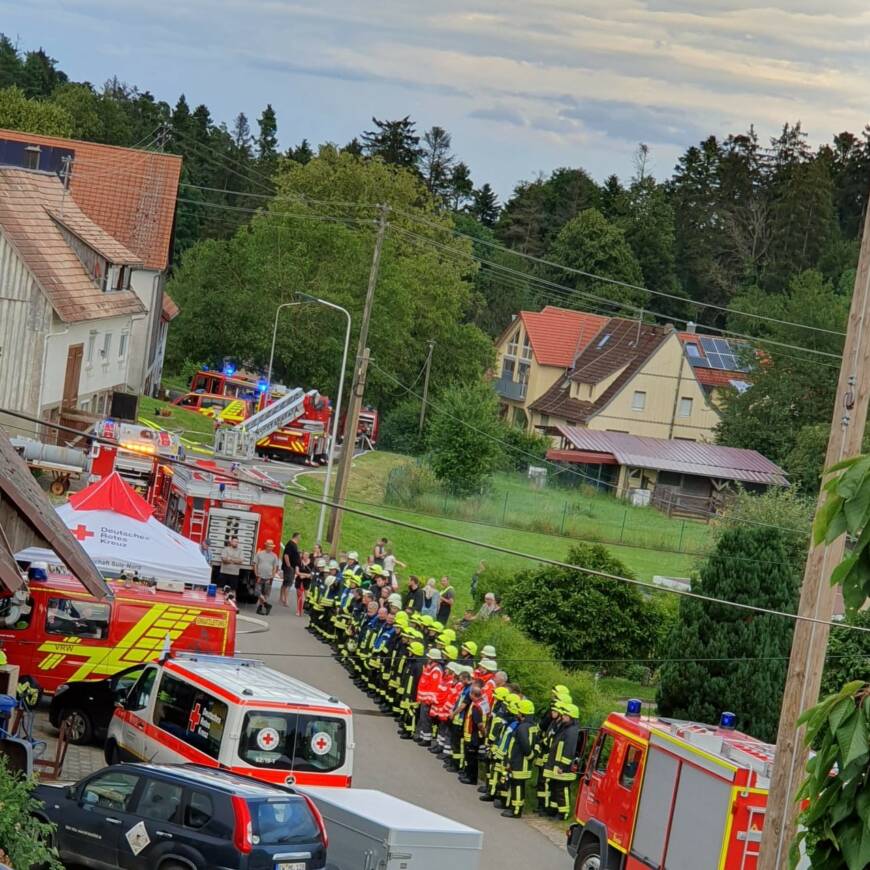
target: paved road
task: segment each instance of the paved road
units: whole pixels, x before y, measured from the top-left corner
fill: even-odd
[[[389,792],[425,808],[452,818],[484,832],[484,852],[480,870],[510,870],[529,867],[538,870],[571,870],[571,861],[566,852],[525,821],[504,820],[491,805],[479,802],[476,789],[459,784],[455,777],[446,773],[438,760],[415,744],[398,738],[393,720],[382,715],[367,696],[354,686],[344,671],[329,654],[328,648],[304,630],[308,618],[299,619],[276,603],[269,620],[270,631],[239,636],[239,653],[264,659],[271,666],[297,677],[339,697],[354,710],[355,746],[354,785]]]

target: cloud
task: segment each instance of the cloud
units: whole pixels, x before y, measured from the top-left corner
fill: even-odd
[[[480,120],[491,121],[507,124],[518,127],[523,127],[527,126],[527,121],[519,111],[502,105],[492,105],[492,106],[475,109],[468,113],[468,117]]]

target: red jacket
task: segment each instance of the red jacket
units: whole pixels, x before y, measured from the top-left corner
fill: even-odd
[[[416,701],[421,704],[431,705],[435,699],[435,690],[440,684],[442,672],[439,664],[433,661],[428,661],[423,670],[418,684]]]
[[[435,693],[435,700],[430,711],[430,716],[439,720],[446,720],[452,707],[449,700],[455,681],[453,674],[445,672],[440,683],[436,688]]]
[[[494,693],[496,687],[494,681],[491,677],[485,684],[482,689],[482,695],[486,700],[486,704],[484,708],[485,711],[488,715],[488,711],[492,709]]]

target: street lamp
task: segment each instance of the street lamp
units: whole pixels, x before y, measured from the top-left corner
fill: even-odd
[[[329,493],[335,449],[337,442],[344,381],[351,335],[351,315],[345,308],[325,300],[302,293],[299,296],[308,301],[318,303],[343,313],[347,320],[345,339],[336,400],[333,417],[332,433],[330,439],[325,478],[316,534],[316,542],[320,543],[322,539]],[[345,444],[343,449],[347,449],[349,445]],[[353,450],[352,442],[349,449]]]
[[[272,376],[278,324],[279,316],[281,310],[288,307],[298,306],[306,303],[299,301],[294,301],[280,304],[276,309],[269,361],[267,372],[267,381],[266,402],[271,398]]]

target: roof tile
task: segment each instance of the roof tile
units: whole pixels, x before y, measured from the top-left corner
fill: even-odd
[[[582,352],[591,340],[607,322],[608,318],[575,310],[564,309],[554,306],[546,306],[541,312],[522,311],[519,316],[524,324],[536,359],[539,364],[569,368],[578,354]]]

